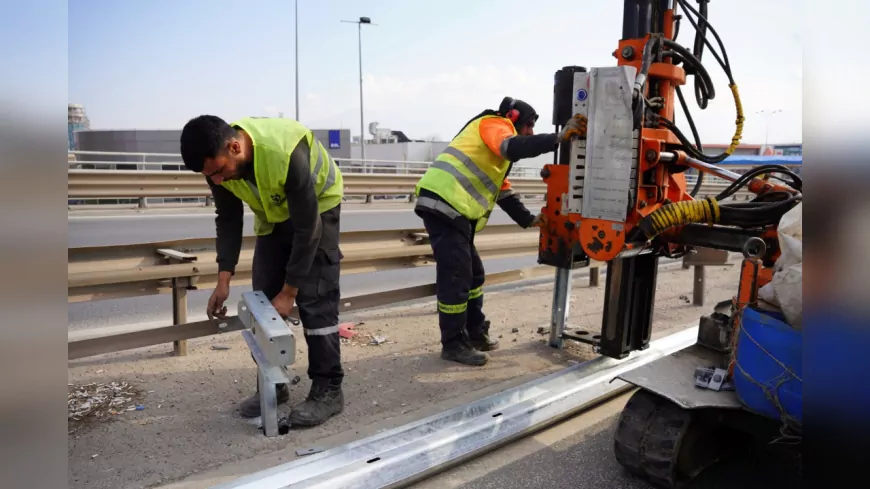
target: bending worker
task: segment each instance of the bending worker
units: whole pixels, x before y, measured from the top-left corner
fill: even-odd
[[[343,409],[342,370],[338,332],[340,259],[339,240],[340,205],[343,197],[343,181],[339,168],[310,130],[295,120],[279,118],[244,118],[230,124],[216,116],[204,115],[191,120],[184,126],[181,136],[181,154],[186,167],[205,176],[213,195],[216,208],[216,242],[219,279],[207,305],[208,317],[225,318],[230,281],[238,261],[243,238],[244,201],[253,212],[256,238],[252,275],[253,289],[264,293],[285,320],[297,305],[308,349],[308,374],[312,384],[306,400],[292,409],[289,420],[292,425],[311,426],[322,423]],[[260,398],[256,394],[240,403],[240,413],[245,417],[260,416]],[[289,387],[282,383],[277,390],[278,403],[289,401]]]
[[[486,110],[469,121],[427,170],[416,186],[417,203],[415,211],[422,219],[430,240],[436,264],[436,286],[443,359],[478,366],[486,364],[489,357],[485,352],[498,348],[498,342],[490,339],[488,332],[490,324],[483,312],[483,286],[485,274],[481,259],[474,245],[474,235],[483,229],[496,203],[521,227],[541,226],[543,214],[533,215],[514,192],[507,177],[514,162],[554,151],[560,140],[566,140],[575,134],[584,135],[586,130],[586,119],[581,116],[570,120],[559,134],[534,135],[533,129],[539,114],[528,103],[507,97],[502,102],[498,111]]]

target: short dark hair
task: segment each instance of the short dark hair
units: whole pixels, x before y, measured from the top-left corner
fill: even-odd
[[[185,166],[190,170],[196,172],[202,172],[205,159],[214,158],[222,151],[227,141],[237,135],[236,130],[221,118],[213,115],[202,115],[188,121],[183,128],[180,138],[180,146],[181,156]]]

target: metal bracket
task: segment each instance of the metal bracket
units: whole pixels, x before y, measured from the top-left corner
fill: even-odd
[[[295,361],[295,336],[285,320],[279,315],[263,292],[258,291],[244,292],[238,306],[238,315],[246,328],[250,330],[268,362],[272,365],[279,366],[292,365]]]
[[[265,436],[274,437],[280,435],[279,428],[277,402],[277,384],[289,384],[289,379],[286,368],[282,366],[275,366],[269,363],[253,334],[248,330],[243,330],[242,335],[251,351],[258,368],[258,386],[261,409],[261,421]]]
[[[274,308],[262,291],[244,292],[238,306],[238,316],[247,329],[241,332],[251,352],[258,369],[258,386],[260,398],[262,427],[266,437],[274,437],[282,434],[279,427],[277,403],[277,384],[290,384],[290,376],[287,367],[295,362],[295,338],[291,329]]]

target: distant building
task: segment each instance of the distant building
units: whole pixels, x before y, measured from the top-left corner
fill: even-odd
[[[68,149],[73,150],[77,149],[76,136],[76,131],[87,130],[90,126],[89,121],[85,113],[83,105],[75,104],[68,104]]]
[[[182,170],[180,155],[180,129],[159,130],[81,130],[77,135],[78,145],[77,149],[81,151],[96,151],[118,153],[140,153],[139,155],[85,155],[78,157],[79,161],[93,163],[103,161],[130,161],[132,165],[118,165],[118,169],[137,169],[135,163],[150,162],[164,162],[169,164],[161,166],[165,170]],[[313,133],[334,159],[349,159],[351,155],[350,130],[314,129]],[[149,165],[146,169],[159,169],[157,167]]]
[[[798,143],[796,144],[770,145],[764,150],[763,155],[768,156],[802,156],[802,144]]]

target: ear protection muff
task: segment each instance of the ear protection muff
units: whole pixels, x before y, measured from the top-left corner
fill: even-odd
[[[519,111],[514,108],[516,102],[514,98],[509,98],[510,103],[506,112],[505,117],[512,121],[514,124],[519,119],[520,115]]]

